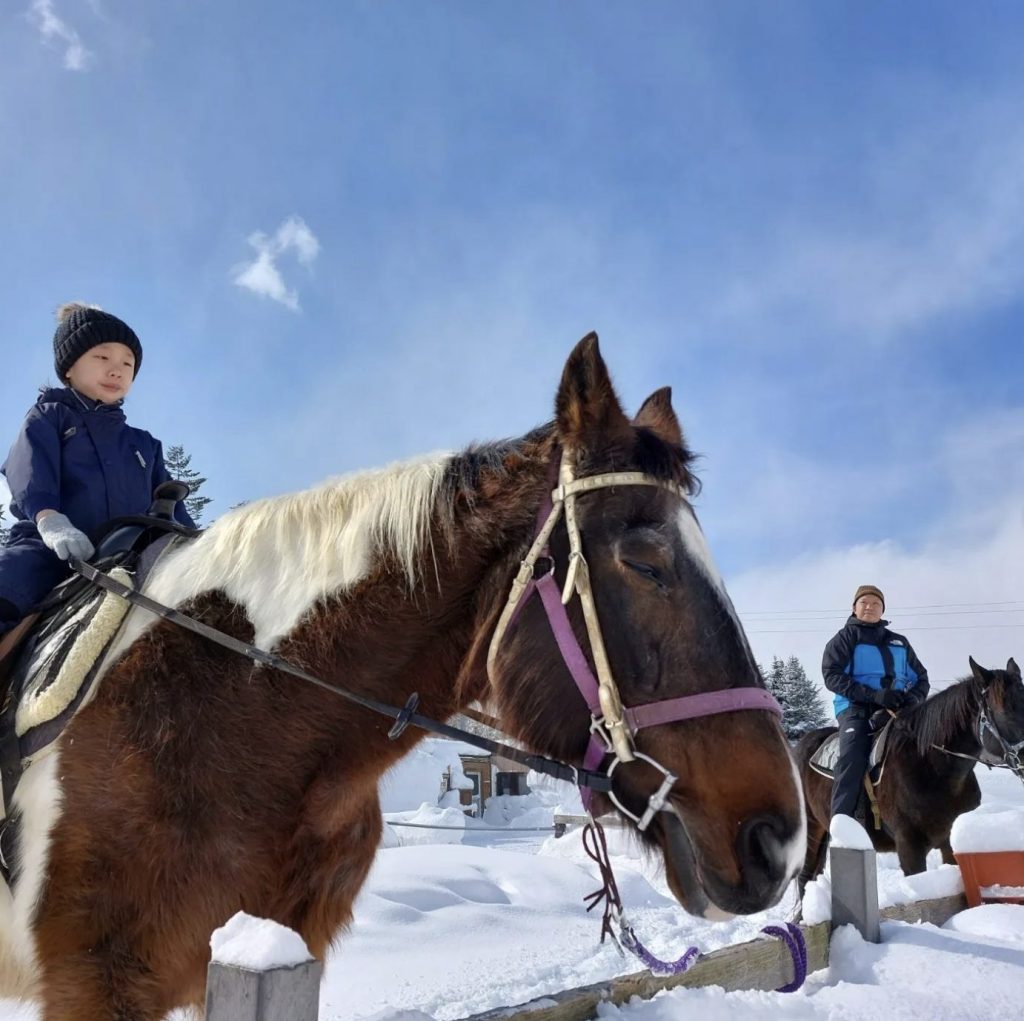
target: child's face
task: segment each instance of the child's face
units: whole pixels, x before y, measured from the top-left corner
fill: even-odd
[[[87,351],[72,365],[67,374],[68,383],[85,396],[106,403],[115,403],[126,396],[134,380],[135,359],[131,350],[125,345],[118,342],[108,342],[94,346]]]

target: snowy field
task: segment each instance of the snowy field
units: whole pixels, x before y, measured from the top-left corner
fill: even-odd
[[[639,970],[638,964],[599,942],[599,920],[585,912],[581,898],[599,885],[576,832],[557,840],[541,832],[512,832],[511,827],[550,826],[554,812],[581,812],[575,791],[532,775],[530,796],[492,799],[482,820],[468,820],[450,804],[436,807],[441,769],[458,761],[449,747],[434,741],[422,745],[381,788],[387,819],[452,826],[444,831],[391,826],[356,908],[355,922],[328,960],[321,998],[321,1021],[373,1018],[377,1021],[445,1021]],[[988,905],[961,913],[943,927],[885,922],[881,947],[864,943],[848,928],[834,936],[830,969],[812,975],[796,994],[726,993],[717,988],[668,992],[651,1001],[602,1008],[601,1018],[660,1021],[692,1015],[706,1021],[738,1018],[890,1019],[977,1021],[1020,1017],[1024,1000],[1024,906]],[[675,904],[655,863],[644,858],[626,833],[612,829],[609,838],[623,903],[639,936],[658,957],[675,960],[691,944],[707,951],[755,937],[763,925],[784,920],[793,906],[792,896],[766,914],[714,925],[691,918]],[[928,876],[905,882],[892,855],[880,855],[880,902],[887,903],[959,890],[959,870],[942,866],[934,853]],[[986,804],[1024,807],[1024,787],[1010,774],[982,769],[978,770]],[[0,1021],[37,1021],[34,1008],[0,1000]],[[827,902],[827,877],[818,892],[819,904]]]

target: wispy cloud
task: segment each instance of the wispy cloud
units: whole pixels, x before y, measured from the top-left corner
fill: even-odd
[[[886,594],[886,615],[894,631],[906,634],[934,681],[941,682],[965,675],[970,654],[989,667],[1002,667],[1010,656],[1020,657],[1024,614],[1016,568],[1024,542],[1024,519],[1017,496],[1000,504],[998,516],[988,511],[972,521],[952,518],[919,549],[913,550],[891,541],[820,551],[775,567],[746,571],[727,581],[758,660],[767,665],[773,656],[798,655],[810,675],[821,681],[820,664],[825,644],[847,619],[856,586],[867,583],[878,585]]]
[[[94,54],[84,46],[76,29],[61,17],[56,11],[53,0],[32,0],[27,16],[38,29],[45,45],[64,49],[64,68],[73,71],[87,71],[94,61]]]
[[[771,236],[749,246],[749,262],[734,275],[707,310],[714,320],[731,327],[758,324],[750,333],[763,338],[765,322],[793,323],[810,317],[824,336],[856,337],[862,342],[883,346],[936,323],[947,325],[951,317],[999,306],[1016,298],[1024,281],[1024,190],[1020,185],[1024,164],[1024,134],[1019,130],[1016,105],[1002,97],[957,96],[936,86],[932,114],[909,121],[901,135],[898,124],[888,126],[886,147],[855,151],[864,168],[854,181],[860,187],[845,209],[802,207],[797,218],[775,220]]]
[[[283,221],[272,238],[259,231],[249,235],[248,242],[258,253],[253,261],[236,269],[233,277],[234,283],[255,293],[278,302],[295,311],[300,311],[298,295],[296,290],[287,286],[277,264],[279,258],[293,251],[300,265],[310,266],[319,253],[320,243],[301,217],[293,216]]]
[[[815,549],[809,544],[805,555],[741,572],[729,580],[729,588],[759,660],[766,663],[773,656],[798,655],[810,672],[817,673],[824,645],[845,620],[854,590],[861,583],[877,584],[887,595],[887,614],[895,631],[907,634],[926,667],[936,680],[948,680],[966,673],[968,654],[989,666],[1002,666],[1010,655],[1019,656],[1024,628],[1024,605],[1018,580],[1024,533],[1024,409],[999,410],[950,431],[938,441],[939,454],[932,459],[932,469],[945,475],[950,499],[945,515],[928,529],[922,528],[914,545],[891,540]]]

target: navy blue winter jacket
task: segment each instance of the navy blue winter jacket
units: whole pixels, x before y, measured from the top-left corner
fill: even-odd
[[[826,687],[835,694],[834,709],[837,716],[853,704],[877,708],[872,695],[883,687],[906,692],[912,701],[924,701],[929,691],[928,674],[905,637],[889,631],[885,619],[873,624],[865,623],[852,614],[846,624],[827,645],[823,657],[822,669]]]
[[[12,529],[12,539],[35,533],[35,518],[39,511],[49,508],[64,513],[77,528],[94,537],[102,524],[117,516],[144,513],[151,504],[154,487],[170,478],[164,462],[161,443],[146,431],[129,426],[120,404],[106,404],[86,398],[70,388],[44,389],[30,411],[2,469],[11,492],[10,512],[17,520]],[[180,502],[175,511],[180,524],[196,527]]]

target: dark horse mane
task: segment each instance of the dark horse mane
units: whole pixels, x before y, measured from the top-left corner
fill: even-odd
[[[913,745],[919,755],[924,756],[936,745],[943,746],[970,726],[980,707],[982,698],[982,682],[970,674],[918,705],[902,713],[894,724],[893,737],[896,742],[906,745]]]
[[[520,437],[471,445],[447,459],[439,493],[439,509],[445,517],[451,518],[462,500],[472,502],[480,491],[485,477],[504,482],[512,475],[515,467],[527,453],[550,439],[554,431],[554,422],[549,422]],[[664,480],[678,483],[689,496],[700,492],[700,482],[692,469],[700,456],[683,445],[671,444],[648,428],[637,427],[635,431],[636,443],[629,456],[637,465],[634,469]],[[580,458],[581,473],[586,474],[586,458]]]

